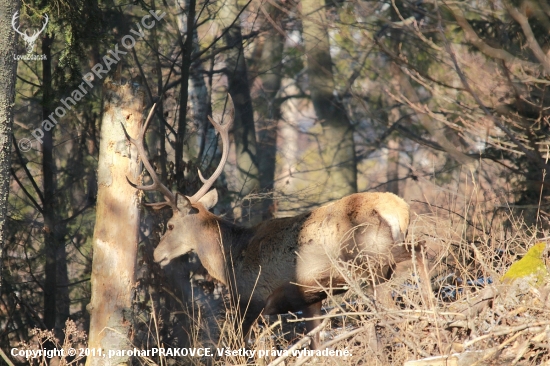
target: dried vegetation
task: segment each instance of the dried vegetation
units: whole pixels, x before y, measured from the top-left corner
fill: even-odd
[[[489,215],[475,203],[470,202],[469,207],[461,210],[430,206],[421,214],[413,214],[406,245],[422,245],[431,278],[432,298],[426,298],[420,290],[418,270],[411,262],[399,266],[391,280],[373,289],[362,279],[349,277],[349,290],[346,294],[328,298],[325,304],[322,327],[313,330],[320,333],[324,348],[350,352],[348,356],[293,355],[292,351],[306,349],[310,339],[304,332],[304,325],[298,313],[260,319],[246,348],[257,352],[251,357],[240,354],[217,356],[217,349],[240,350],[240,335],[233,330],[234,315],[229,307],[215,322],[204,308],[195,308],[187,332],[191,348],[210,347],[214,357],[136,357],[134,363],[164,365],[181,364],[248,365],[388,365],[550,365],[550,280],[547,276],[537,282],[528,277],[508,283],[500,280],[507,269],[537,243],[548,241],[548,232],[535,231],[524,224],[524,220],[499,209]],[[147,325],[147,341],[133,339],[140,349],[171,346],[159,340],[158,331],[163,322],[159,309],[153,308],[141,322]],[[84,336],[69,322],[68,335],[63,346],[84,342]],[[53,339],[50,333],[36,332],[34,341],[27,348],[39,348]],[[83,359],[54,359],[58,365],[78,364]],[[548,247],[542,258],[548,269]],[[207,324],[219,327],[215,331],[207,330]],[[391,293],[391,301],[382,295]],[[220,338],[206,334],[221,334]],[[35,359],[33,364],[42,364]]]

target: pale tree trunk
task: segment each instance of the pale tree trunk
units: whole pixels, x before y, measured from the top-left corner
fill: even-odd
[[[281,176],[283,179],[278,186],[278,188],[283,189],[287,186],[294,190],[294,178],[296,174],[296,167],[298,164],[300,154],[299,143],[300,136],[297,118],[300,114],[300,109],[296,107],[297,102],[291,99],[286,101],[286,103],[281,106],[281,112],[284,121],[279,127],[279,133],[284,144],[281,145],[280,153],[282,157],[282,162],[283,166],[281,170]]]
[[[132,329],[132,302],[138,239],[139,234],[140,202],[138,191],[128,184],[126,177],[137,183],[141,169],[135,148],[126,140],[121,124],[123,124],[130,136],[136,137],[143,118],[144,92],[130,83],[123,85],[108,82],[104,87],[105,106],[102,124],[98,168],[98,191],[96,211],[96,220],[93,239],[93,253],[91,282],[92,290],[91,301],[87,308],[91,314],[88,348],[100,348],[105,352],[132,348],[130,336]],[[104,358],[90,356],[87,360],[87,366],[103,365]],[[111,364],[130,363],[128,356],[109,359]]]
[[[264,36],[265,38],[258,68],[261,82],[261,89],[256,101],[258,116],[258,159],[260,183],[261,192],[268,192],[273,191],[276,163],[278,124],[281,117],[280,104],[276,102],[276,96],[280,88],[282,79],[282,60],[284,44],[284,35],[280,26],[281,10],[267,3],[261,5],[265,11],[264,18],[265,25],[269,30]],[[269,219],[275,216],[276,208],[273,199],[265,196],[262,200],[262,219]],[[270,21],[278,25],[278,29],[270,23]]]
[[[322,201],[337,199],[357,191],[357,177],[355,151],[355,145],[353,139],[353,129],[341,103],[334,95],[335,87],[325,11],[325,0],[302,0],[302,11],[303,36],[306,55],[310,94],[318,120],[322,123],[323,134],[321,141],[321,156],[326,175],[322,181],[323,185],[320,197]]]
[[[221,6],[219,19],[222,29],[230,27],[225,34],[225,41],[228,47],[226,63],[229,91],[233,99],[235,108],[234,137],[237,159],[237,170],[239,182],[239,188],[242,196],[257,192],[260,188],[257,155],[256,136],[247,69],[244,53],[240,22],[238,18],[239,8],[236,0],[227,0]],[[257,223],[261,216],[257,214],[259,206],[256,202],[252,202],[248,210],[243,210],[243,221],[249,220],[251,224]]]
[[[18,0],[0,0],[0,89],[2,92],[0,94],[0,296],[2,292],[2,266],[3,250],[6,238],[7,203],[9,188],[11,160],[11,147],[13,116],[13,109],[15,97],[15,90],[17,63],[12,56],[16,50],[16,40],[15,33],[11,25],[11,18],[15,12],[19,10],[20,4]]]
[[[280,110],[282,118],[279,128],[279,135],[284,143],[280,145],[279,152],[281,159],[281,169],[280,176],[276,186],[277,189],[283,191],[293,191],[297,189],[296,185],[297,169],[300,159],[300,154],[299,141],[300,137],[299,126],[299,120],[310,107],[309,100],[296,98],[288,98],[281,106]],[[282,91],[280,97],[284,98],[293,95],[299,94],[300,90],[297,88],[292,79],[286,78],[282,82]],[[289,209],[289,201],[280,202],[280,208]]]

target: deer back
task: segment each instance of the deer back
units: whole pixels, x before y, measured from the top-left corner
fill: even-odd
[[[390,193],[361,193],[348,196],[342,199],[309,212],[293,217],[270,220],[257,225],[249,243],[233,258],[232,263],[240,292],[264,299],[277,288],[287,283],[296,283],[307,286],[327,285],[335,280],[343,282],[337,268],[337,262],[364,262],[367,257],[380,268],[391,264],[396,243],[404,238],[409,222],[409,206],[400,198]]]

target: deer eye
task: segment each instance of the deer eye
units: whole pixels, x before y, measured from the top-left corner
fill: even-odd
[[[169,232],[170,231],[174,229],[174,225],[172,224],[168,224],[167,229],[168,227]]]

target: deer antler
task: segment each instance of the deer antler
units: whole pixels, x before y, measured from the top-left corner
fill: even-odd
[[[192,196],[188,198],[191,203],[195,203],[206,194],[213,184],[223,171],[223,168],[228,158],[229,150],[229,130],[234,121],[234,115],[235,113],[234,104],[230,95],[228,93],[229,122],[223,125],[214,121],[209,115],[208,118],[222,139],[222,145],[223,147],[221,160],[218,166],[210,178],[207,181],[203,176],[200,170],[198,170],[199,179],[203,182],[203,186]]]
[[[143,144],[144,136],[156,108],[156,102],[152,107],[145,122],[141,127],[138,135],[135,139],[129,136],[123,124],[121,124],[126,137],[137,149],[140,157],[154,184],[146,186],[139,186],[133,183],[127,178],[128,183],[136,189],[146,191],[158,191],[163,194],[166,200],[165,202],[146,204],[155,208],[160,208],[167,205],[171,206],[174,211],[178,211],[176,197],[165,185],[161,183],[159,178],[149,161]],[[222,172],[229,155],[229,130],[234,121],[234,105],[231,96],[228,94],[229,113],[230,121],[223,125],[214,121],[209,115],[208,118],[221,137],[223,147],[221,160],[215,171],[207,181],[198,170],[199,177],[204,185],[192,196],[188,198],[191,203],[197,203],[201,197],[205,195]]]
[[[158,103],[154,103],[144,124],[140,128],[139,134],[135,139],[129,136],[123,124],[121,124],[126,137],[137,149],[140,157],[153,182],[153,184],[146,186],[139,186],[133,183],[127,178],[128,183],[136,189],[144,191],[158,191],[163,194],[166,200],[165,202],[156,203],[147,205],[158,208],[168,205],[175,211],[178,211],[175,195],[163,184],[162,184],[155,171],[148,159],[143,143],[145,133],[152,118]]]

